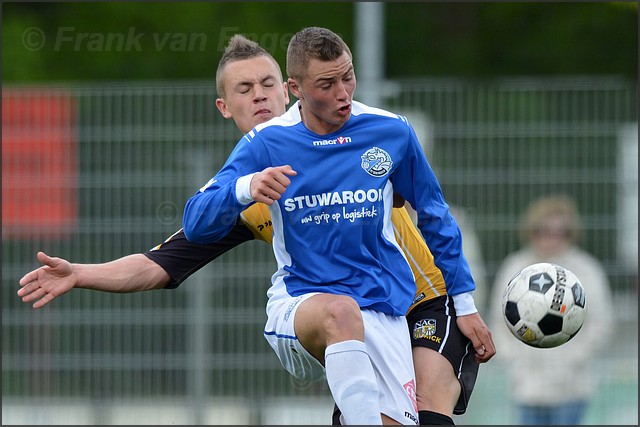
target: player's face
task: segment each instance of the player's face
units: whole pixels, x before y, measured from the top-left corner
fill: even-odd
[[[282,78],[278,68],[270,58],[262,56],[231,62],[226,65],[222,78],[224,79],[225,97],[216,99],[216,105],[224,118],[233,118],[237,126],[242,132],[247,133],[255,126],[272,118],[283,114],[289,101],[287,84],[282,82]]]
[[[344,52],[339,58],[333,61],[322,61],[315,59],[310,60],[305,77],[300,82],[289,78],[289,84],[294,95],[299,98],[302,106],[301,112],[305,125],[312,131],[322,135],[336,131],[343,126],[350,117],[351,111],[352,98],[356,87],[356,79],[352,62],[348,53]]]

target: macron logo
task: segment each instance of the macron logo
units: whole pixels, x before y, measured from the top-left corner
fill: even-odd
[[[350,137],[345,137],[341,136],[337,138],[329,140],[320,140],[314,141],[312,142],[313,146],[317,146],[334,145],[338,144],[341,145],[352,141]]]

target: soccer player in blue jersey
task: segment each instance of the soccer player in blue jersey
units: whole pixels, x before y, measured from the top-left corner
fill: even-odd
[[[288,371],[299,378],[314,379],[326,373],[327,382],[347,424],[409,423],[416,422],[411,403],[413,384],[409,337],[402,328],[406,311],[412,303],[416,290],[411,268],[394,235],[391,219],[394,190],[410,202],[418,214],[418,225],[448,286],[453,290],[455,309],[463,314],[476,312],[471,294],[475,286],[461,248],[461,235],[412,129],[405,118],[352,101],[356,81],[349,48],[334,32],[315,27],[302,30],[292,38],[287,54],[288,84],[299,101],[284,115],[256,127],[239,142],[222,170],[186,203],[183,227],[187,238],[201,244],[216,241],[234,227],[233,219],[255,201],[268,204],[273,224],[273,245],[278,267],[268,294],[266,337]]]
[[[468,354],[471,343],[456,326],[456,321],[466,334],[474,338],[476,349],[486,343],[489,347],[488,353],[478,357],[481,363],[491,358],[492,342],[484,336],[484,324],[477,313],[457,317],[449,301],[442,276],[436,267],[429,251],[411,223],[404,208],[393,209],[394,230],[412,264],[418,288],[410,313],[414,362],[416,371],[420,424],[452,424],[451,413],[463,413],[472,390],[477,372],[473,354]],[[174,288],[208,262],[241,243],[256,238],[271,244],[271,227],[260,227],[270,219],[266,204],[255,204],[242,213],[242,220],[222,239],[213,244],[201,245],[188,242],[180,230],[162,244],[144,254],[134,254],[104,264],[72,264],[65,260],[38,253],[38,259],[45,265],[25,275],[20,281],[22,287],[18,293],[26,303],[35,301],[34,307],[39,308],[75,287],[111,292],[133,292],[149,289]],[[219,99],[215,102],[225,118],[233,118],[242,132],[249,132],[252,127],[284,112],[284,106],[288,102],[286,85],[283,85],[278,65],[272,57],[255,43],[236,35],[231,40],[219,65],[216,76]],[[431,328],[427,330],[422,326],[427,320]]]

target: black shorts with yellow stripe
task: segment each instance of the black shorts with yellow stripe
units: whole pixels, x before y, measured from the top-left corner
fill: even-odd
[[[406,317],[411,335],[412,346],[427,347],[442,354],[450,363],[461,384],[462,391],[454,410],[454,414],[459,415],[465,413],[468,403],[476,381],[479,366],[475,359],[475,351],[470,340],[462,334],[457,325],[453,299],[446,294],[420,303],[409,312]]]

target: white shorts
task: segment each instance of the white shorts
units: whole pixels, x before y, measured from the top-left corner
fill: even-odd
[[[275,352],[285,369],[297,379],[308,381],[317,381],[326,379],[324,366],[301,345],[294,331],[294,319],[297,309],[303,301],[318,293],[310,293],[302,296],[285,298],[274,301],[270,301],[267,305],[267,320],[264,331],[264,336]]]
[[[412,425],[418,424],[415,382],[410,336],[405,316],[397,317],[366,309],[362,311],[365,334],[365,344],[376,375],[380,392],[380,406],[382,413],[403,424]],[[307,381],[318,381],[326,378],[324,368],[320,362],[309,353],[299,342],[294,330],[295,313],[302,302],[317,293],[312,293],[297,297],[284,298],[267,305],[267,320],[264,332],[265,337],[275,352],[285,369],[296,378]]]

